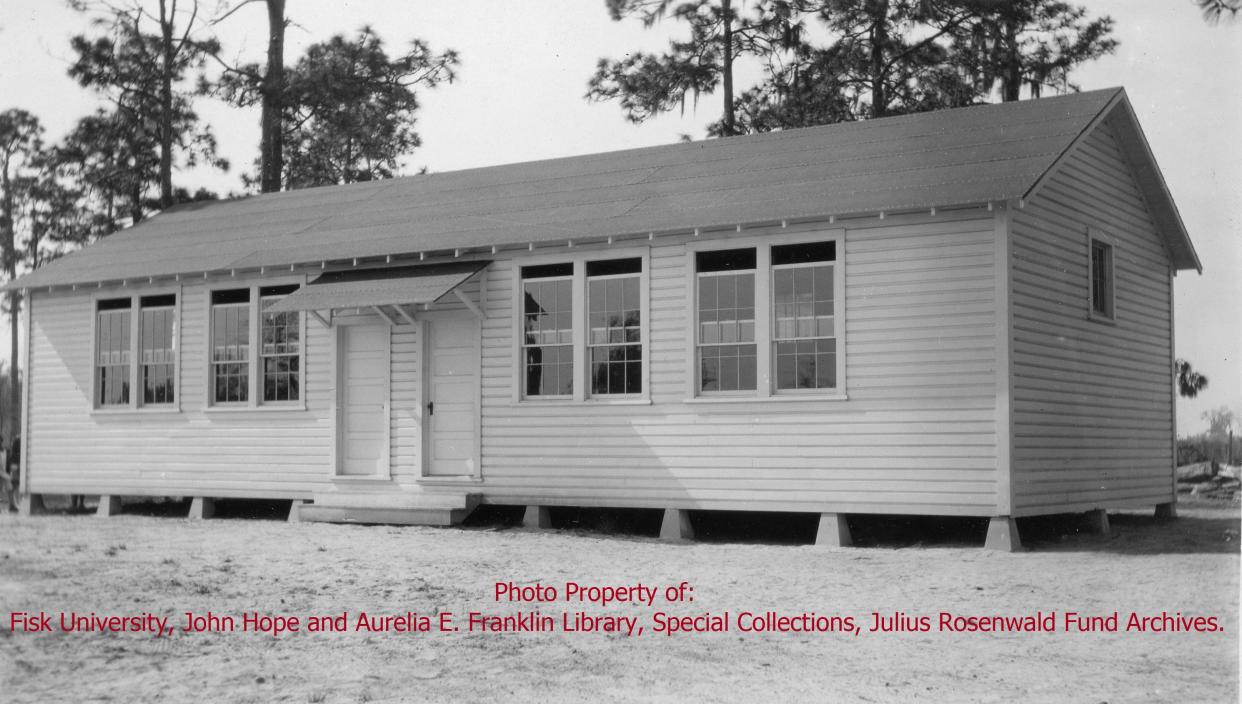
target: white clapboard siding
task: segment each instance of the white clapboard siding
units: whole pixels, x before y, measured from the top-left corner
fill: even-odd
[[[200,283],[181,286],[179,411],[92,412],[93,373],[90,340],[92,301],[89,293],[67,291],[35,294],[30,369],[30,436],[24,443],[30,458],[30,490],[45,493],[107,493],[125,495],[198,495],[224,497],[309,498],[316,494],[418,491],[421,466],[421,339],[418,326],[402,324],[392,328],[390,468],[391,481],[332,480],[334,375],[332,365],[335,333],[309,317],[306,323],[306,367],[301,384],[306,398],[305,409],[207,410],[207,304],[209,287]],[[477,277],[462,286],[463,292],[477,301],[481,288]],[[467,311],[452,295],[432,309]],[[117,295],[129,295],[144,288],[130,285]],[[378,316],[365,314],[371,323],[384,323]]]
[[[1108,123],[1099,125],[1063,163],[1037,195],[1012,215],[1013,371],[1013,431],[1012,480],[1015,516],[1116,506],[1147,505],[1173,500],[1169,259]],[[1115,241],[1115,325],[1089,319],[1088,228],[1096,228]]]
[[[481,365],[483,481],[468,488],[486,501],[545,504],[987,515],[995,512],[997,485],[993,218],[981,208],[926,216],[853,219],[833,225],[846,228],[846,335],[848,400],[687,403],[687,338],[692,322],[687,289],[687,239],[660,238],[650,249],[650,405],[579,403],[515,403],[514,272],[520,260],[500,257],[487,273],[487,285],[473,279],[462,289],[473,300],[485,299]],[[418,326],[398,326],[391,331],[391,481],[367,482],[331,480],[334,332],[307,321],[306,410],[231,412],[205,409],[207,286],[185,285],[181,304],[180,413],[91,413],[90,295],[68,292],[36,295],[31,355],[31,489],[36,492],[281,497],[418,491],[422,457],[422,342]],[[453,297],[435,308],[467,310]]]
[[[181,286],[179,338],[179,411],[92,412],[92,300],[90,294],[66,292],[39,293],[34,296],[30,358],[29,436],[23,446],[29,457],[31,491],[49,493],[107,493],[125,495],[195,495],[249,497],[306,497],[328,478],[332,430],[330,411],[332,400],[329,333],[315,322],[308,321],[303,391],[306,409],[207,410],[207,315],[208,287],[200,283]],[[144,291],[142,286],[129,285],[120,295]]]
[[[993,515],[997,502],[994,232],[992,215],[981,208],[926,216],[854,219],[800,230],[845,228],[847,401],[688,402],[687,337],[692,330],[685,238],[659,238],[650,245],[650,405],[627,405],[585,402],[515,402],[516,365],[513,304],[519,260],[500,258],[489,272],[483,339],[483,500],[500,503],[974,515]],[[776,228],[763,233],[778,239],[784,231]]]

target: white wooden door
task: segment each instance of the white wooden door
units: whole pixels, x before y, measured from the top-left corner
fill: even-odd
[[[389,471],[389,406],[390,332],[387,325],[345,325],[338,328],[338,453],[337,470],[339,474],[351,476],[387,476]]]
[[[427,323],[427,378],[425,440],[426,476],[471,476],[476,474],[478,466],[479,376],[480,361],[478,321],[472,317],[455,316],[428,318]]]

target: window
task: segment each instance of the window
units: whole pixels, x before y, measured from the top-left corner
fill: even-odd
[[[96,332],[97,406],[102,407],[128,406],[130,398],[131,341],[131,299],[100,300],[97,305]]]
[[[249,369],[250,293],[249,289],[214,291],[211,296],[212,354],[212,375],[213,399],[215,403],[246,403],[249,398]]]
[[[522,331],[516,343],[517,373],[514,400],[596,401],[618,403],[646,403],[648,339],[647,249],[632,247],[603,252],[586,250],[570,259],[519,267],[519,296],[514,307]]]
[[[784,235],[774,244],[766,237],[732,240],[730,249],[709,249],[720,245],[708,241],[688,243],[694,284],[694,337],[690,345],[690,390],[693,396],[759,398],[774,396],[844,397],[843,301],[844,297],[843,265],[837,254],[845,233],[841,230],[809,232]]]
[[[304,317],[300,312],[267,312],[269,306],[299,288],[297,284],[213,290],[210,297],[210,364],[209,401],[214,405],[248,407],[261,404],[292,405],[303,401],[302,388]]]
[[[176,297],[171,295],[141,297],[141,374],[144,405],[171,404],[175,400],[174,383],[176,370],[174,334]]]
[[[835,291],[833,263],[835,259],[835,242],[818,242],[806,244],[772,247],[773,355],[775,362],[776,390],[815,389],[832,389],[836,387]]]
[[[95,382],[94,405],[102,409],[134,408],[139,406],[172,407],[176,401],[177,369],[177,294],[162,294],[97,300],[95,315]]]
[[[1093,316],[1100,317],[1111,320],[1115,317],[1114,304],[1114,283],[1113,246],[1094,235],[1089,237],[1090,245],[1090,284],[1091,312]]]
[[[757,383],[757,361],[755,331],[755,283],[756,249],[736,249],[697,253],[696,258],[698,297],[698,338],[697,351],[699,390],[704,392],[754,391]]]
[[[524,330],[522,346],[525,386],[524,394],[528,397],[564,397],[573,395],[573,311],[572,294],[573,264],[568,264],[522,267],[523,312]]]
[[[283,401],[297,401],[300,397],[300,321],[298,313],[291,312],[263,313],[261,333],[262,345],[261,351],[263,374],[263,398],[264,402]],[[261,304],[264,309],[284,296],[294,291],[299,287],[293,286],[267,287],[260,289]]]
[[[586,266],[589,325],[588,341],[591,382],[590,393],[594,396],[626,394],[633,395],[642,393],[641,279],[642,265],[641,257],[618,260],[588,262]]]

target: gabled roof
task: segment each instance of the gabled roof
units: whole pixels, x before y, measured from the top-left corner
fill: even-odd
[[[316,263],[335,260],[549,242],[764,223],[835,215],[974,204],[1025,198],[1092,125],[1120,108],[1133,129],[1123,130],[1123,142],[1178,269],[1198,268],[1197,257],[1121,88],[1055,97],[712,140],[433,174],[179,206],[58,260],[11,283],[9,287],[35,287]]]

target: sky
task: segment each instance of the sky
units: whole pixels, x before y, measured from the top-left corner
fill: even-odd
[[[457,49],[462,62],[456,83],[421,93],[418,129],[424,144],[407,161],[408,174],[424,166],[435,172],[676,142],[685,134],[702,139],[704,125],[718,117],[720,97],[706,94],[684,109],[637,126],[628,123],[615,103],[588,103],[582,96],[599,57],[619,58],[634,50],[659,51],[681,29],[672,21],[645,31],[637,21],[612,22],[602,0],[484,0],[467,4],[446,0],[288,0],[287,13],[294,23],[286,35],[286,62],[292,64],[308,44],[370,24],[394,51],[416,36],[438,49]],[[1078,69],[1072,80],[1085,90],[1117,86],[1125,87],[1204,266],[1204,273],[1180,272],[1175,281],[1175,350],[1211,379],[1208,389],[1195,400],[1179,399],[1177,415],[1181,435],[1205,429],[1204,411],[1226,405],[1242,418],[1242,147],[1242,20],[1213,26],[1203,20],[1193,0],[1079,0],[1092,15],[1109,15],[1115,20],[1116,53]],[[81,116],[94,110],[99,100],[65,75],[70,61],[69,37],[90,31],[89,19],[54,0],[0,0],[0,110],[18,106],[36,114],[47,128],[47,139],[56,140]],[[221,152],[233,163],[229,173],[197,172],[177,175],[179,185],[207,187],[222,193],[241,191],[240,173],[248,171],[258,150],[258,111],[233,108],[202,98],[196,108],[216,132]],[[217,25],[227,56],[261,62],[266,44],[266,16],[261,3],[253,3]],[[204,13],[214,13],[219,0],[201,0]],[[754,73],[744,67],[739,72],[739,90]]]

